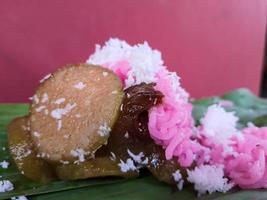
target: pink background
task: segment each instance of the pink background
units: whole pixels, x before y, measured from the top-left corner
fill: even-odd
[[[27,102],[37,86],[38,80],[48,73],[65,64],[84,62],[93,51],[95,43],[102,43],[110,37],[118,37],[126,40],[132,44],[147,40],[153,48],[161,50],[166,64],[173,70],[177,71],[182,78],[182,84],[191,93],[192,97],[200,97],[219,94],[238,87],[247,87],[258,93],[261,76],[265,33],[266,27],[266,0],[133,0],[44,0],[0,0],[0,102]]]

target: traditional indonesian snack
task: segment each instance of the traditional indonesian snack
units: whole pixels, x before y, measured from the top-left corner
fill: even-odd
[[[83,162],[85,158],[94,156],[95,151],[108,142],[107,141],[110,131],[118,116],[120,106],[123,98],[122,85],[118,77],[109,70],[96,66],[85,64],[74,66],[68,66],[59,70],[53,74],[40,85],[34,96],[30,111],[30,131],[35,145],[40,156],[47,160],[61,162],[72,161]]]
[[[267,144],[267,127],[247,127],[242,130],[237,129],[238,117],[232,112],[228,112],[219,104],[211,105],[197,126],[192,115],[193,106],[190,102],[188,93],[181,87],[180,80],[176,73],[170,72],[164,64],[159,51],[151,49],[147,43],[132,46],[123,41],[116,39],[111,39],[102,47],[97,44],[95,53],[91,55],[85,64],[67,66],[46,77],[42,82],[33,97],[29,117],[20,118],[13,121],[9,127],[9,148],[12,156],[20,171],[33,180],[46,181],[57,179],[71,180],[105,176],[138,177],[140,168],[147,168],[158,180],[178,186],[179,191],[183,189],[184,184],[193,184],[199,195],[216,192],[225,192],[236,186],[247,189],[254,188],[267,188],[267,172],[266,168]]]

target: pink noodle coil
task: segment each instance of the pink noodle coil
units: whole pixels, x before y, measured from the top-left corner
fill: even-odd
[[[103,64],[104,67],[114,72],[121,80],[123,84],[124,87],[125,85],[125,80],[127,79],[127,75],[131,68],[128,62],[123,60],[121,61],[119,61],[115,63],[107,63]]]
[[[192,104],[188,103],[187,98],[183,89],[178,85],[175,91],[172,86],[173,83],[170,77],[170,74],[165,68],[157,73],[156,78],[156,84],[155,89],[161,91],[164,96],[162,104],[152,108],[149,112],[149,121],[148,126],[150,134],[156,143],[162,145],[165,150],[166,159],[170,159],[174,157],[177,157],[180,164],[184,167],[190,166],[193,162],[197,153],[205,149],[198,143],[191,139],[193,134],[194,121],[192,115]]]
[[[245,189],[254,188],[267,188],[267,127],[260,128],[254,127],[252,128],[245,128],[242,132],[244,136],[244,140],[240,140],[236,142],[233,146],[234,150],[239,154],[236,156],[230,156],[225,159],[225,169],[226,175],[230,178],[240,187]]]

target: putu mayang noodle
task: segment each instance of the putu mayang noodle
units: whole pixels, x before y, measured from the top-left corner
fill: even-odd
[[[171,72],[165,67],[159,51],[151,49],[147,42],[132,46],[125,42],[118,39],[111,39],[106,42],[104,46],[96,45],[95,53],[90,56],[86,63],[101,65],[115,72],[120,78],[125,88],[142,83],[156,83],[155,89],[164,94],[163,102],[149,111],[149,121],[148,125],[151,138],[165,149],[165,153],[166,159],[176,158],[181,166],[187,168],[187,181],[191,182],[200,195],[205,193],[220,192],[225,192],[237,185],[242,188],[267,188],[267,127],[260,128],[256,127],[248,127],[242,130],[235,129],[239,118],[232,112],[226,112],[222,106],[217,104],[211,105],[203,117],[199,126],[195,126],[192,114],[192,104],[188,101],[189,97],[188,93],[181,87],[180,79],[175,72]],[[193,162],[195,167],[192,169]]]

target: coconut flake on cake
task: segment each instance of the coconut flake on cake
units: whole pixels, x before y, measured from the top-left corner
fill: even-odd
[[[144,82],[145,83],[150,83],[155,81],[155,76],[158,71],[163,68],[163,61],[161,57],[161,53],[157,50],[152,49],[147,42],[140,44],[134,45],[132,46],[122,40],[111,38],[106,42],[104,46],[96,45],[95,53],[90,56],[86,62],[90,64],[94,64],[106,66],[108,65],[109,67],[115,65],[120,62],[125,61],[128,63],[130,68],[126,75],[127,75],[125,82],[125,86],[128,87]]]
[[[198,191],[199,196],[204,194],[207,192],[210,194],[214,192],[221,192],[225,193],[226,192],[233,187],[234,184],[228,181],[228,179],[224,177],[224,175],[223,166],[219,165],[220,166],[210,165],[201,165],[199,166],[194,168],[194,170],[189,170],[187,169],[188,178],[187,179],[189,182],[194,184],[194,188]]]
[[[82,82],[77,82],[79,83],[76,83],[73,87],[80,90],[84,89],[86,86],[87,85]]]
[[[85,157],[86,153],[83,149],[79,148],[78,149],[72,150],[70,151],[72,152],[70,152],[73,157],[77,157],[78,158],[78,162],[84,162],[85,161]]]
[[[75,106],[76,108],[76,103],[72,104],[68,104],[63,108],[58,108],[51,111],[51,117],[52,117],[58,120],[62,119],[62,117],[70,112],[71,112],[71,111]]]
[[[54,103],[59,105],[60,104],[64,103],[65,102],[65,98],[59,98],[55,100]]]
[[[100,126],[97,132],[101,137],[104,137],[109,135],[111,131],[111,129],[107,124],[106,122],[101,125]]]
[[[38,82],[42,83],[46,80],[50,78],[52,74],[48,74],[46,75]]]
[[[143,152],[138,153],[140,154],[135,154],[128,149],[127,148],[127,152],[129,155],[134,161],[135,162],[138,164],[137,168],[142,167],[140,166],[144,166],[148,164],[148,158],[145,158],[145,156]]]
[[[119,161],[121,162],[117,165],[119,166],[121,171],[125,173],[129,171],[136,171],[137,169],[137,167],[135,165],[133,160],[129,158],[125,161],[127,162],[125,162],[122,160]]]
[[[173,173],[172,174],[174,180],[177,184],[177,188],[180,190],[184,189],[183,188],[184,182],[181,172],[180,174],[180,170],[179,169],[177,170]]]

